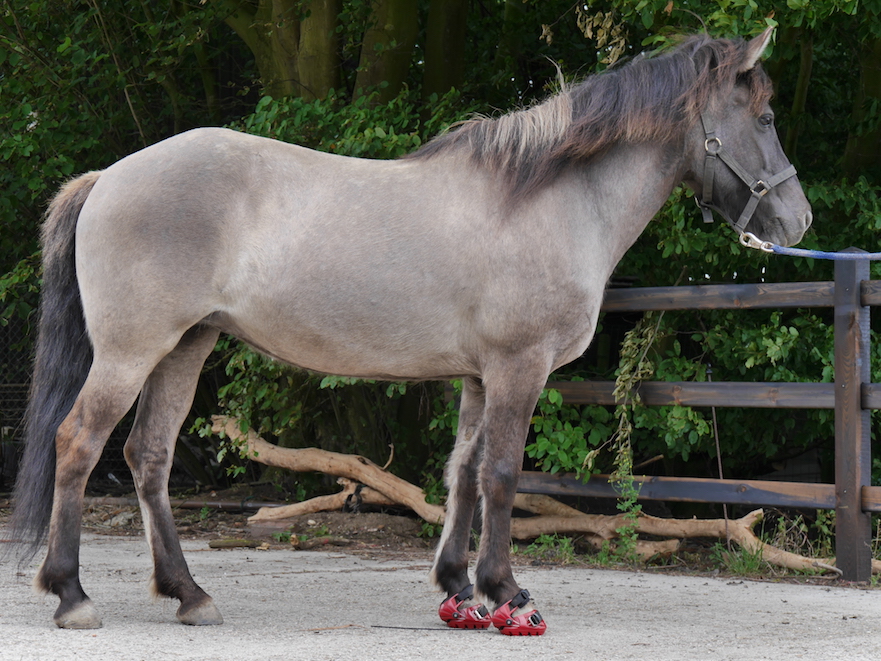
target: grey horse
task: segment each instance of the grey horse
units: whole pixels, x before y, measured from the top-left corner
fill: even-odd
[[[43,230],[44,283],[35,370],[11,530],[25,559],[32,558],[48,536],[48,550],[34,583],[61,598],[54,620],[59,627],[98,628],[101,618],[79,582],[80,519],[86,482],[116,424],[138,399],[136,419],[124,451],[134,477],[154,564],[153,591],[181,602],[176,617],[186,625],[220,624],[221,613],[189,574],[176,533],[167,487],[177,434],[190,408],[202,364],[224,331],[277,359],[315,372],[390,380],[463,379],[460,423],[447,473],[448,513],[431,576],[447,596],[438,613],[453,628],[496,627],[506,634],[542,634],[547,626],[513,576],[509,559],[510,519],[530,418],[550,371],[581,356],[592,339],[606,283],[616,264],[681,181],[707,206],[715,208],[739,230],[785,246],[798,242],[811,222],[810,207],[777,138],[770,106],[771,86],[758,61],[772,34],[768,31],[749,41],[689,37],[667,52],[644,56],[559,92],[541,104],[492,119],[469,120],[408,157],[390,162],[347,158],[221,129],[197,129],[166,140],[66,184],[51,203]],[[482,534],[473,585],[467,572],[471,521],[478,502],[482,504]],[[471,601],[477,594],[494,608]]]

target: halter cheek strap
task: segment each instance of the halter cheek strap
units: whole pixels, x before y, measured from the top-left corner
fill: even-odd
[[[702,212],[704,222],[713,223],[712,210],[719,211],[739,234],[743,234],[761,199],[774,187],[796,175],[796,168],[791,164],[782,171],[765,180],[757,179],[751,176],[723,146],[721,140],[716,134],[716,129],[712,128],[706,115],[702,113],[701,118],[706,138],[704,144],[706,155],[704,163],[703,192],[702,198],[697,203]],[[716,166],[719,159],[748,186],[751,196],[736,223],[731,221],[720,209],[713,204],[713,191]]]

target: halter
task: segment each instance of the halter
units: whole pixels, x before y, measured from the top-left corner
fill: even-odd
[[[716,136],[716,129],[709,128],[710,122],[706,114],[702,113],[701,120],[706,137],[704,145],[706,154],[704,166],[703,197],[695,200],[702,213],[704,222],[713,223],[712,209],[718,211],[738,233],[740,242],[743,246],[781,255],[819,259],[856,261],[861,260],[881,260],[881,253],[853,252],[829,252],[791,248],[760,240],[756,235],[745,230],[762,198],[777,185],[796,175],[796,169],[792,164],[766,181],[753,178],[723,147],[721,139]],[[719,158],[749,187],[751,197],[735,224],[718,208],[713,205],[713,192],[716,163]]]
[[[709,121],[705,113],[701,113],[701,119],[706,138],[704,144],[706,155],[704,165],[703,196],[697,203],[702,213],[704,222],[713,223],[712,209],[720,212],[741,237],[742,236],[760,201],[774,187],[796,175],[796,168],[791,164],[782,171],[766,180],[757,179],[751,176],[723,146],[720,138],[716,136],[716,129],[709,127]],[[734,174],[738,176],[749,188],[751,196],[736,223],[732,222],[719,208],[713,205],[713,190],[716,165],[718,158],[722,160]]]

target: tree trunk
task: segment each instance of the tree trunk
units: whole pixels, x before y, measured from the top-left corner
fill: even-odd
[[[452,89],[461,87],[464,77],[464,52],[468,6],[467,0],[432,0],[429,9],[426,39],[426,46],[423,94],[426,99],[433,94],[440,96]]]
[[[784,150],[791,160],[795,161],[797,152],[798,140],[804,117],[813,63],[813,34],[807,33],[802,35],[800,42],[800,53],[799,72],[794,97],[791,108],[790,126],[785,139]]]
[[[266,93],[274,98],[290,96],[302,96],[306,98],[323,98],[339,82],[339,55],[335,28],[341,0],[316,0],[304,6],[300,0],[259,0],[256,9],[252,10],[234,0],[216,0],[228,13],[224,20],[243,40],[252,52]],[[300,13],[304,9],[308,10],[308,14],[301,22]]]
[[[299,78],[298,55],[299,31],[298,0],[260,0],[255,10],[248,9],[249,5],[232,0],[216,0],[226,14],[225,21],[249,47],[254,57],[265,93],[275,98],[299,94]]]
[[[215,125],[221,125],[221,114],[220,103],[217,92],[217,82],[213,67],[207,54],[203,43],[199,42],[194,45],[194,51],[199,67],[199,72],[203,87],[206,105],[211,123]]]
[[[867,110],[869,104],[881,102],[881,37],[863,44],[860,56],[860,82],[854,105],[853,118],[856,125],[868,119]],[[881,126],[862,134],[858,125],[854,133],[849,138],[843,160],[843,166],[845,173],[851,176],[858,176],[866,169],[881,166]]]
[[[372,88],[376,88],[385,81],[388,85],[378,91],[377,103],[386,103],[397,96],[401,90],[408,74],[413,50],[418,33],[418,4],[412,0],[373,0],[371,23],[364,35],[355,87],[355,98]]]
[[[519,72],[520,67],[516,64],[522,52],[523,33],[522,29],[526,8],[522,0],[505,0],[503,18],[502,31],[495,60],[496,68],[500,71],[506,71]]]
[[[300,96],[309,100],[326,98],[331,90],[340,87],[340,63],[339,40],[337,30],[338,18],[342,8],[342,0],[312,0],[308,5],[308,16],[301,21],[300,27],[298,55]]]

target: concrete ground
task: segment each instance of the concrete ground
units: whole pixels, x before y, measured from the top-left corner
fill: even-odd
[[[494,631],[457,631],[446,628],[435,614],[442,597],[428,581],[430,556],[374,558],[337,552],[238,549],[209,551],[205,540],[183,542],[186,556],[195,579],[213,596],[226,621],[219,627],[188,627],[175,622],[175,603],[151,600],[146,592],[152,566],[143,539],[85,534],[81,557],[83,584],[103,616],[103,628],[89,631],[58,630],[51,621],[57,598],[34,594],[30,586],[35,566],[18,576],[11,566],[0,567],[0,661],[68,660],[201,660],[268,661],[298,659],[331,661],[438,659],[645,660],[852,660],[881,658],[881,591],[716,578],[559,567],[517,568],[518,581],[537,598],[537,606],[549,625],[546,635],[536,638],[509,638]]]

